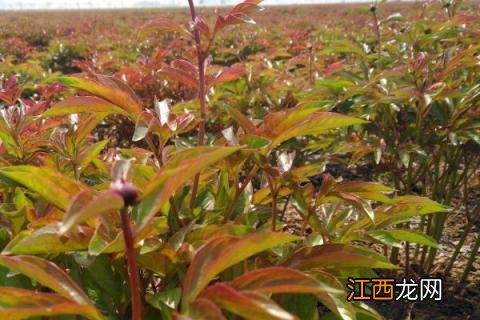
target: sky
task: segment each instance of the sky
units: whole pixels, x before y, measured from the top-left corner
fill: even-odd
[[[74,9],[97,8],[125,8],[144,7],[167,6],[184,6],[188,5],[187,0],[45,0],[41,1],[37,0],[0,0],[0,9],[6,10],[37,9]],[[352,0],[264,0],[263,5],[288,4],[324,3],[347,2],[352,2]],[[194,0],[197,5],[208,5],[215,6],[236,4],[242,0]],[[355,2],[367,2],[371,0],[355,0]]]

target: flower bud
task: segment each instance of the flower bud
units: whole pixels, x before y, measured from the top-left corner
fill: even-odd
[[[126,206],[132,205],[137,199],[139,195],[136,186],[129,182],[122,179],[118,179],[111,183],[110,188],[111,191],[114,192],[122,197]]]

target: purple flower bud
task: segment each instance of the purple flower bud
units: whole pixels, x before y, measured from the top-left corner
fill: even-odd
[[[135,185],[129,182],[122,179],[118,179],[111,183],[110,188],[110,190],[116,193],[122,197],[126,206],[132,205],[137,199],[139,195],[138,190]]]

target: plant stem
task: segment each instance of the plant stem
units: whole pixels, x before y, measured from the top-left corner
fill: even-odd
[[[377,38],[378,52],[378,57],[381,58],[381,36],[379,22],[376,11],[377,11],[378,7],[378,5],[379,4],[375,3],[375,10],[372,11],[373,21],[374,27],[374,31]]]
[[[420,253],[420,244],[416,244],[415,246],[415,250],[413,256],[413,260],[416,262],[418,262],[418,258]],[[421,232],[425,232],[425,225],[426,219],[425,221],[425,216],[422,216],[421,219],[419,227],[419,231]]]
[[[157,160],[160,166],[162,166],[162,155],[158,153],[157,148],[156,148],[152,138],[152,134],[150,133],[148,133],[145,138],[145,140],[147,143],[154,156]]]
[[[125,249],[127,257],[130,290],[131,294],[132,306],[132,320],[141,320],[141,310],[140,287],[138,269],[136,261],[136,255],[134,247],[134,241],[130,224],[128,213],[128,206],[125,206],[121,211],[121,216],[123,235],[124,235]]]
[[[244,181],[241,186],[241,187],[236,189],[235,195],[233,199],[229,204],[227,208],[224,213],[224,223],[225,223],[231,219],[232,212],[236,203],[248,185],[252,180],[255,176],[258,171],[258,166],[254,165]]]
[[[307,216],[305,218],[302,225],[301,232],[301,236],[305,236],[305,231],[308,224],[313,211],[313,208],[309,207],[308,210]],[[324,237],[323,231],[322,233],[322,237]]]
[[[455,248],[455,250],[453,254],[450,259],[448,264],[444,271],[444,275],[447,276],[449,275],[452,268],[467,238],[467,237],[471,230],[473,226],[473,221],[470,221],[465,227],[465,228],[458,243]]]
[[[267,176],[268,183],[269,185],[272,198],[272,225],[271,227],[272,231],[276,231],[277,208],[277,190],[271,177]]]
[[[313,44],[309,49],[309,81],[310,85],[313,85],[314,83],[313,71],[314,55],[314,51]]]
[[[477,256],[477,254],[480,248],[480,236],[478,236],[476,240],[473,248],[470,254],[470,256],[464,271],[460,280],[460,281],[459,285],[463,285],[466,281],[471,270],[474,262]]]
[[[200,107],[200,121],[198,135],[198,144],[199,146],[204,144],[205,134],[206,110],[205,87],[205,79],[204,56],[202,52],[200,34],[196,25],[193,28],[192,33],[195,43],[197,53],[198,73],[198,96]],[[194,178],[192,189],[191,199],[190,203],[190,207],[192,211],[195,206],[200,174],[197,174]],[[193,0],[188,0],[191,16],[192,22],[195,24],[197,17]]]
[[[286,212],[287,209],[291,198],[291,195],[289,195],[286,200],[281,214],[281,219],[283,220],[285,216]]]

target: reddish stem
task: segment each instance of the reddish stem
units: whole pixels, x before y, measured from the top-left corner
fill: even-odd
[[[271,230],[275,232],[276,230],[277,209],[277,201],[278,191],[275,186],[274,183],[273,179],[271,177],[267,176],[268,183],[269,185],[272,198],[272,223]]]
[[[125,245],[125,249],[127,257],[129,280],[130,289],[132,302],[132,320],[141,320],[141,304],[140,291],[139,276],[138,267],[136,261],[136,256],[134,246],[134,241],[128,215],[128,205],[121,210],[122,229],[124,237]]]
[[[198,97],[200,105],[200,121],[198,135],[198,144],[199,146],[204,144],[205,131],[206,111],[205,88],[205,78],[204,57],[202,51],[200,34],[195,24],[197,17],[193,0],[188,0],[189,4],[192,22],[194,23],[194,27],[192,31],[195,43],[197,54],[198,74],[199,72],[198,85]],[[200,174],[197,174],[194,179],[190,204],[190,208],[193,210],[196,200],[196,196],[198,188]]]

